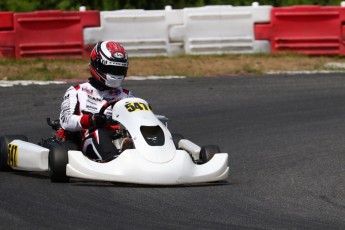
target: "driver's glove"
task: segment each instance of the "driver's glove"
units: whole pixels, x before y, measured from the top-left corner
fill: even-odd
[[[92,127],[95,128],[104,128],[107,123],[107,119],[105,115],[103,114],[95,113],[97,114],[94,114],[89,117],[90,121],[91,124],[92,122]]]
[[[96,129],[103,128],[105,127],[107,123],[107,119],[105,115],[103,114],[95,113],[97,114],[84,114],[81,118],[80,122],[81,126],[85,129]]]

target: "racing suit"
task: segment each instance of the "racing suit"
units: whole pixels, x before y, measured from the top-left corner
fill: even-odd
[[[80,84],[76,86],[71,86],[66,92],[61,105],[60,122],[61,128],[66,131],[75,132],[82,132],[82,143],[78,143],[81,147],[84,154],[93,159],[97,159],[106,161],[114,158],[119,152],[112,142],[112,137],[115,131],[111,127],[96,129],[93,133],[88,133],[88,128],[85,121],[85,118],[93,114],[98,113],[102,106],[107,102],[114,99],[122,99],[130,97],[134,97],[131,92],[121,87],[115,88],[102,88],[90,78],[88,82]],[[112,114],[112,108],[108,107],[104,113],[108,119]]]

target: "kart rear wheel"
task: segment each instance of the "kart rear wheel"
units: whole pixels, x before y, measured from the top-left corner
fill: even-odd
[[[202,164],[207,162],[212,159],[212,158],[216,153],[220,153],[220,148],[216,145],[205,145],[207,146],[202,146],[200,152],[200,160]]]
[[[49,173],[51,181],[52,182],[65,183],[69,182],[70,178],[66,175],[66,166],[68,163],[68,150],[77,150],[77,146],[73,143],[69,141],[65,141],[67,142],[53,142],[50,147],[49,158]]]
[[[185,139],[183,135],[178,133],[172,133],[172,138],[176,149],[178,149],[178,145],[180,140]]]
[[[9,152],[8,146],[11,141],[16,140],[28,141],[28,138],[24,135],[6,135],[1,137],[0,138],[0,171],[10,171],[13,169],[7,164],[8,158],[8,150]]]

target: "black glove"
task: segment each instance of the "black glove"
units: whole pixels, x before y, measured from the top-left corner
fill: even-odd
[[[97,114],[93,114],[89,116],[89,124],[90,124],[92,128],[96,129],[103,128],[105,127],[107,123],[107,119],[105,115],[103,114],[95,113]]]

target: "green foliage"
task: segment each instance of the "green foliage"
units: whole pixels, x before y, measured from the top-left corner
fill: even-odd
[[[77,0],[79,1],[71,0],[0,0],[0,11],[27,12],[38,10],[77,10],[81,6],[86,6],[88,10],[107,10],[132,9],[144,9],[148,10],[159,9],[164,9],[165,5],[170,5],[175,9],[181,9],[187,7],[197,7],[207,5],[222,5],[245,6],[250,6],[255,1],[259,2],[262,5],[282,6],[303,5],[337,6],[340,6],[340,0],[174,0],[153,0],[149,1],[145,0]]]
[[[23,12],[28,11],[33,11],[37,9],[38,8],[39,2],[33,2],[26,0],[18,0],[14,1],[8,0],[2,0],[0,3],[0,10],[3,11]]]

